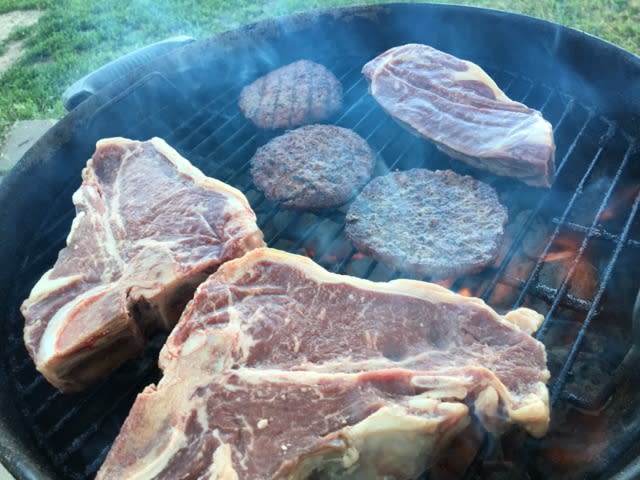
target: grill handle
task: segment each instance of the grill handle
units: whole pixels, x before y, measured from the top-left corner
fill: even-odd
[[[66,109],[70,111],[99,90],[116,79],[125,75],[142,65],[151,61],[179,47],[195,41],[193,37],[181,35],[173,37],[142,47],[100,67],[74,83],[63,93],[62,100]]]

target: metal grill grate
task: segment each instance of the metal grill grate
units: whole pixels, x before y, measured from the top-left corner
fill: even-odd
[[[558,333],[567,323],[565,312],[569,312],[575,328],[552,366],[551,403],[568,402],[581,408],[599,408],[606,394],[598,394],[592,399],[570,392],[569,376],[588,338],[592,325],[602,310],[603,299],[615,267],[625,251],[638,251],[640,240],[632,235],[640,198],[636,187],[622,215],[611,222],[603,222],[603,215],[629,186],[627,179],[639,176],[632,161],[639,158],[636,146],[618,127],[568,95],[510,72],[487,68],[490,74],[509,96],[540,110],[553,125],[557,143],[557,183],[551,191],[536,190],[474,171],[473,175],[496,186],[510,210],[510,218],[522,213],[525,219],[513,233],[511,244],[498,263],[480,274],[454,281],[450,286],[456,291],[466,287],[498,309],[534,306],[546,316],[537,336],[552,349]],[[171,105],[160,106],[144,121],[114,134],[142,139],[159,134],[206,173],[241,189],[250,201],[269,246],[308,255],[329,270],[377,280],[389,280],[403,275],[357,253],[343,234],[345,207],[322,213],[294,212],[281,209],[253,187],[248,166],[255,149],[277,134],[259,131],[244,119],[237,107],[238,87],[232,87],[197,109],[184,104],[179,115]],[[79,395],[65,396],[53,389],[34,369],[22,343],[22,319],[16,309],[29,292],[16,289],[11,302],[16,307],[9,321],[10,334],[7,355],[17,397],[25,419],[40,445],[65,478],[78,479],[94,476],[139,390],[159,377],[154,361],[165,337],[153,339],[143,358],[131,361],[102,383]],[[344,58],[332,67],[344,86],[346,109],[331,122],[359,132],[379,155],[375,174],[412,167],[451,168],[461,173],[472,173],[466,166],[451,161],[431,145],[405,132],[376,105],[358,68],[368,59]],[[73,216],[71,193],[79,186],[79,181],[67,187],[59,196],[39,233],[27,250],[35,255],[22,260],[21,285],[32,285],[55,260],[58,250],[62,248]],[[499,452],[496,467],[497,442],[485,435],[465,469],[466,478],[482,477],[487,470],[507,472],[505,479],[514,472],[528,471],[528,478],[547,478],[531,464],[537,461],[536,442],[527,441],[527,454],[507,462]],[[547,264],[545,259],[565,234],[578,242],[567,268],[556,283],[541,278]],[[549,233],[538,241],[540,253],[525,276],[509,271],[518,262],[524,245],[541,219]],[[603,265],[592,296],[572,291],[573,279],[585,259]],[[506,300],[495,297],[504,288],[516,293]],[[132,97],[145,94],[143,86],[128,93]],[[610,182],[604,190],[594,189],[604,178]],[[630,444],[639,436],[634,434],[625,440]],[[575,214],[586,206],[587,214]],[[620,349],[618,363],[626,351]],[[639,278],[632,282],[637,289]]]

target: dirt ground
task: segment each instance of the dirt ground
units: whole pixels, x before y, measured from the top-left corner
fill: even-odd
[[[9,36],[13,29],[20,27],[25,27],[36,24],[43,12],[38,10],[19,10],[0,14],[0,44],[2,44]],[[22,40],[10,43],[0,56],[0,76],[22,55],[24,49]]]

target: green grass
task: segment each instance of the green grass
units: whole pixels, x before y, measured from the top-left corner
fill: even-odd
[[[369,1],[329,0],[325,1],[283,0],[257,1],[205,0],[0,0],[0,13],[19,9],[38,8],[45,12],[38,25],[16,31],[8,40],[24,39],[27,49],[21,60],[0,78],[0,135],[16,120],[61,117],[65,112],[60,99],[63,91],[74,81],[107,62],[143,45],[177,34],[187,34],[201,38],[262,19],[320,7],[385,2]],[[583,30],[619,45],[640,55],[640,0],[477,0],[441,3],[460,3],[501,9],[531,15]]]

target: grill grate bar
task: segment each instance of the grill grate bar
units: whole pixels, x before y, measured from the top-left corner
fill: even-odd
[[[218,152],[233,143],[236,138],[241,138],[246,137],[251,127],[245,121],[242,127],[238,128],[230,135],[225,137],[224,141],[217,143],[216,140],[224,129],[236,123],[242,122],[242,114],[238,112],[223,122],[212,132],[205,137],[196,145],[191,148],[190,151],[198,153],[208,157],[215,157]],[[214,115],[211,121],[217,120]],[[202,152],[207,152],[206,154],[202,154]]]
[[[286,224],[277,229],[274,233],[269,239],[265,239],[265,242],[269,245],[274,245],[290,227],[300,220],[303,214],[299,212],[297,212],[290,221]],[[278,210],[274,208],[275,212],[270,212],[268,216],[270,218],[276,215]],[[267,222],[259,222],[263,224]]]
[[[99,431],[101,426],[125,401],[129,397],[135,392],[140,392],[142,388],[149,383],[149,375],[155,367],[150,361],[148,366],[146,372],[140,376],[141,380],[137,382],[132,382],[127,388],[123,388],[107,409],[101,412],[99,416],[93,420],[91,424],[73,439],[69,445],[61,451],[53,453],[54,461],[59,465],[66,461],[71,455],[83,447],[85,441]],[[67,417],[65,422],[58,422],[55,427],[62,428],[71,417]],[[102,388],[96,388],[94,395],[96,395],[102,391]],[[56,430],[52,429],[49,433],[49,438]]]
[[[561,306],[577,311],[587,312],[592,308],[593,302],[589,300],[582,299],[571,294],[567,293],[561,301]],[[558,289],[553,288],[542,284],[537,284],[531,287],[532,291],[532,295],[545,300],[550,303],[558,296]],[[525,281],[508,274],[504,274],[504,283],[519,289],[524,289]]]
[[[220,166],[226,166],[232,162],[232,159],[245,151],[249,143],[258,139],[259,135],[258,134],[254,134],[240,146],[234,150],[234,153]],[[250,163],[251,159],[249,157],[245,162],[240,165],[238,165],[233,174],[224,180],[228,183],[233,183],[239,177],[245,173]],[[365,97],[361,96],[357,101],[353,102],[351,106],[337,119],[336,123],[343,123],[345,118],[359,105]],[[249,187],[249,183],[240,186],[240,189],[245,191]],[[373,105],[367,113],[367,116],[374,109]],[[352,86],[347,92],[351,91],[354,87]],[[245,126],[249,125],[245,122]],[[356,83],[362,82],[360,81]]]
[[[45,432],[44,437],[48,439],[63,428],[65,424],[73,418],[84,406],[89,404],[100,392],[100,388],[95,388],[97,389],[92,390],[90,394],[86,395],[79,401],[74,404],[72,408],[68,410],[65,414],[61,416],[58,420],[51,428],[48,432]],[[57,389],[55,393],[59,393]]]
[[[221,99],[232,99],[235,97],[230,93],[236,88],[232,87],[225,91],[225,93],[217,97],[210,102],[202,109],[175,129],[178,132],[185,131],[187,134],[180,136],[181,140],[176,145],[181,147],[185,147],[203,131],[207,131],[208,126],[218,120],[217,115],[213,112],[225,111],[233,105],[235,100],[229,100],[221,106],[216,106]],[[205,112],[208,113],[206,121],[200,122],[200,115]],[[205,137],[209,137],[213,133],[219,131],[222,127],[222,125],[215,128],[213,132],[208,133]],[[190,150],[196,147],[189,147]],[[195,124],[197,127],[193,128]]]
[[[554,404],[558,398],[565,384],[567,375],[574,362],[584,338],[587,329],[596,313],[596,307],[600,301],[613,271],[614,266],[627,239],[640,204],[640,192],[637,193],[635,199],[621,235],[621,241],[616,244],[614,251],[607,265],[598,290],[593,300],[593,305],[584,320],[563,366],[552,389],[551,396],[551,403]],[[600,215],[604,209],[632,154],[636,146],[632,144],[628,148],[622,161],[598,210],[590,230],[594,228]],[[559,296],[563,295],[569,280],[574,272],[579,259],[582,255],[591,236],[589,232],[582,242],[578,255],[571,266],[565,279],[559,289]],[[555,301],[545,319],[545,324],[557,307],[558,301]]]
[[[51,240],[47,247],[41,248],[30,248],[29,251],[37,251],[37,255],[25,257],[23,265],[21,267],[21,272],[23,272],[31,270],[33,266],[38,264],[51,256],[55,252],[59,251],[64,244],[64,239],[69,235],[69,230],[66,225],[70,224],[75,214],[75,210],[69,210],[62,215],[53,224],[46,234]]]
[[[608,232],[607,230],[600,228],[595,228],[591,230],[591,236],[595,238],[599,238],[611,241],[615,243],[621,242],[620,235]],[[568,229],[584,234],[590,232],[589,227],[571,222],[567,222],[562,225]],[[640,241],[630,238],[626,240],[626,245],[633,248],[640,248]],[[560,223],[560,219],[554,218],[551,222],[558,224]]]
[[[489,282],[480,296],[483,300],[488,301],[489,297],[505,271],[513,256],[516,252],[524,237],[529,230],[534,220],[549,197],[549,192],[541,197],[537,204],[532,210],[529,216],[518,233],[514,238],[513,243],[495,274]],[[590,112],[566,152],[556,170],[556,175],[561,172],[578,144],[579,139],[583,136],[589,123],[593,118],[592,112]],[[564,119],[568,116],[569,110],[573,108],[574,102],[570,101],[554,129],[559,128]]]
[[[107,455],[111,448],[111,445],[106,445],[100,452],[92,462],[88,464],[84,471],[84,475],[87,477],[95,475],[103,463]]]
[[[389,170],[392,170],[407,153],[414,147],[418,140],[412,142],[407,142],[402,150],[395,158],[389,167]],[[317,258],[320,258],[328,252],[332,250],[333,245],[336,240],[340,238],[344,229],[344,224],[336,233],[323,249],[318,251]],[[355,251],[349,256],[351,257],[355,252]]]
[[[602,142],[587,168],[574,192],[553,232],[550,236],[545,246],[518,297],[514,305],[514,309],[522,305],[529,289],[533,282],[537,281],[538,275],[551,248],[560,233],[561,228],[566,221],[579,196],[583,191],[585,185],[601,157],[607,142]],[[607,139],[612,138],[614,131],[614,127],[610,124],[607,134]],[[539,331],[540,337],[545,330],[544,322]],[[581,256],[582,249],[574,261],[577,262]],[[608,201],[608,196],[606,196],[604,202]],[[604,205],[599,212],[604,209]],[[594,221],[597,221],[598,215]]]
[[[59,398],[62,394],[56,389],[51,391],[51,392],[47,397],[38,407],[33,413],[34,417],[38,417],[45,413],[55,399]]]
[[[536,334],[536,338],[543,339],[550,325],[550,320],[558,305],[560,299],[565,293],[572,277],[578,264],[584,255],[588,242],[592,237],[591,230],[596,228],[598,219],[605,208],[621,175],[623,169],[624,169],[633,150],[633,145],[630,145],[614,177],[611,181],[610,185],[600,205],[589,230],[583,239],[578,251],[561,284],[558,290],[558,296],[551,305],[540,328]],[[602,281],[600,285],[603,289],[607,282]],[[545,248],[544,255],[549,249]],[[597,304],[594,298],[593,305]],[[626,241],[626,236],[623,242]],[[558,231],[559,225],[556,229]]]
[[[553,97],[554,92],[552,89],[548,88],[549,89],[549,93],[546,98],[544,102],[542,104],[539,109],[540,112],[544,112],[545,110],[548,106],[550,102]]]
[[[496,442],[494,437],[489,432],[485,432],[482,437],[482,441],[479,447],[476,455],[467,467],[463,476],[464,479],[475,479],[480,477],[480,471],[484,461],[496,447]]]
[[[46,382],[43,376],[41,375],[36,375],[32,382],[25,386],[21,386],[20,390],[22,394],[26,396],[32,393],[36,388],[40,386],[44,383]]]

